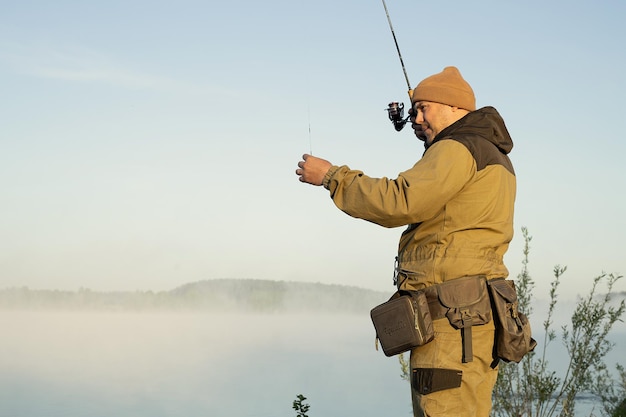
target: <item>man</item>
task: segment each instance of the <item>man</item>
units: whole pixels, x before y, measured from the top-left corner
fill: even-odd
[[[436,294],[441,285],[463,277],[474,276],[491,279],[509,276],[502,259],[513,236],[513,214],[516,186],[515,174],[508,155],[514,145],[503,120],[493,107],[476,109],[474,92],[455,67],[446,67],[443,71],[424,79],[411,93],[411,122],[417,136],[425,142],[425,151],[421,159],[410,169],[400,173],[396,179],[372,178],[359,171],[305,154],[296,171],[300,181],[326,188],[337,207],[351,216],[364,219],[386,227],[408,226],[400,238],[397,260],[397,287],[404,290],[423,290],[429,292],[436,308],[443,311]],[[479,326],[470,326],[470,340],[442,314],[433,314],[434,340],[411,351],[413,409],[415,416],[489,416],[492,392],[497,376],[497,368],[493,357],[494,329],[493,320]],[[453,370],[462,376],[458,384],[444,382],[444,370]],[[432,384],[439,385],[438,390],[432,389]]]

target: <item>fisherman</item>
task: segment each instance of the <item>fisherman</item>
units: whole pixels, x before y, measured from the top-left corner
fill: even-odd
[[[372,178],[345,165],[334,165],[326,160],[305,153],[296,170],[299,181],[326,188],[335,205],[350,216],[366,220],[388,228],[407,226],[401,236],[396,261],[396,286],[402,290],[423,290],[428,294],[435,335],[433,341],[412,350],[410,362],[413,409],[415,416],[449,416],[488,417],[491,409],[491,398],[497,375],[497,367],[493,357],[494,337],[494,320],[470,326],[466,335],[446,315],[446,307],[440,304],[440,298],[462,296],[459,291],[437,297],[437,291],[445,284],[464,277],[503,278],[509,275],[502,259],[513,236],[513,214],[516,189],[516,178],[508,155],[514,145],[500,114],[492,107],[476,108],[474,92],[456,67],[450,66],[420,82],[411,92],[410,120],[416,136],[425,142],[425,152],[413,167],[399,174],[396,179]],[[447,378],[451,369],[462,377],[456,382]]]

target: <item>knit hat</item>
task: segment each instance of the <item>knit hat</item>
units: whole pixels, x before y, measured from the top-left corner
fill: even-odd
[[[411,97],[412,103],[419,101],[427,101],[440,103],[472,111],[476,110],[475,97],[471,86],[465,81],[456,67],[448,66],[441,72],[428,77],[421,81],[413,91]]]

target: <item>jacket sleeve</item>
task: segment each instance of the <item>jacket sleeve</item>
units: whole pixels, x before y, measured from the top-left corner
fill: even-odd
[[[446,204],[476,175],[476,162],[465,146],[454,140],[440,140],[431,146],[420,160],[410,169],[399,174],[396,179],[367,177],[362,171],[352,170],[348,166],[332,167],[324,181],[324,185],[329,191],[335,205],[350,216],[366,220],[390,228],[421,222],[432,218],[444,208]]]

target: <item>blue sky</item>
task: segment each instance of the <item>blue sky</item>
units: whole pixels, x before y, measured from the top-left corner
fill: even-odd
[[[250,278],[347,284],[392,292],[392,266],[401,229],[386,229],[348,217],[335,208],[325,190],[299,183],[294,173],[300,156],[311,149],[314,154],[376,176],[394,177],[420,159],[423,148],[407,129],[396,134],[384,110],[389,101],[406,100],[406,85],[381,1],[233,1],[107,1],[26,1],[3,4],[0,16],[0,179],[0,288],[19,286],[44,289],[167,290],[188,282],[216,278]],[[546,293],[554,265],[568,265],[561,289],[567,296],[587,292],[591,279],[602,272],[625,273],[626,197],[625,141],[621,132],[626,106],[625,3],[617,1],[543,2],[490,1],[447,3],[389,0],[387,4],[412,85],[449,65],[456,65],[475,90],[478,106],[494,105],[504,118],[516,145],[511,155],[518,177],[515,236],[506,260],[513,277],[521,270],[523,225],[533,237],[529,267],[541,293]]]

